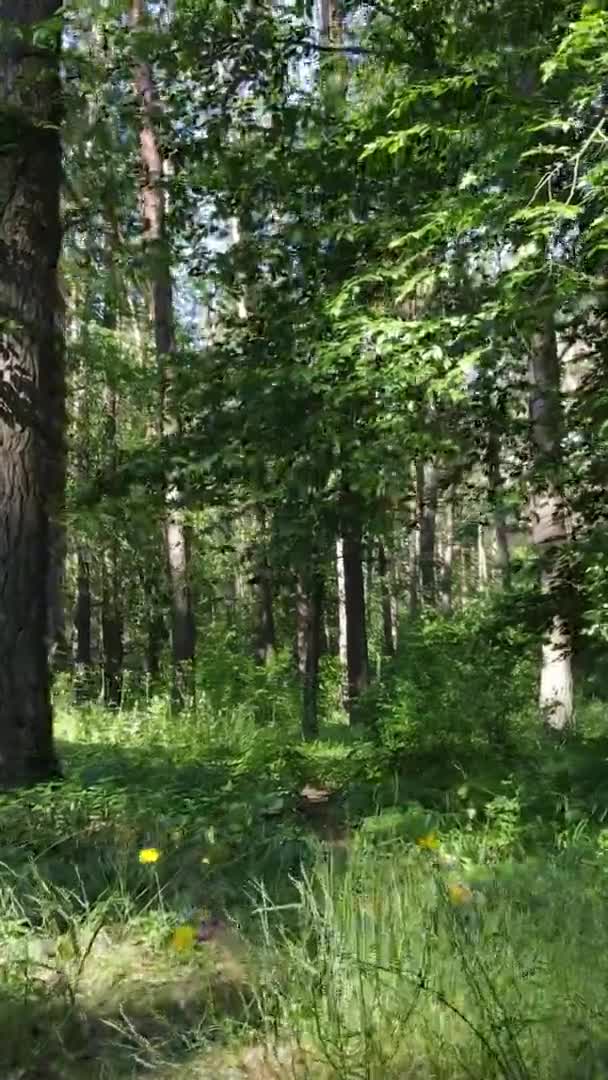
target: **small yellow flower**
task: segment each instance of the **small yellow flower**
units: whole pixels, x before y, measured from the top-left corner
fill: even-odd
[[[155,864],[160,858],[160,851],[155,848],[144,848],[139,851],[139,862],[142,864]]]
[[[173,948],[179,952],[187,951],[193,948],[196,940],[196,931],[191,925],[183,925],[176,928],[173,934],[171,943]]]
[[[439,839],[436,833],[432,832],[420,837],[416,840],[416,844],[419,848],[433,851],[438,849],[440,845]]]
[[[206,856],[202,857],[201,862],[204,865],[210,865],[210,861],[209,857]]]
[[[454,883],[449,885],[448,886],[448,895],[451,902],[456,905],[466,905],[472,902],[474,898],[473,892],[466,886],[459,883]]]

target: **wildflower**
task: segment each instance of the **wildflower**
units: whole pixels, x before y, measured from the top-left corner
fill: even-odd
[[[191,925],[183,925],[176,928],[173,934],[171,943],[174,951],[182,952],[190,950],[195,944],[197,937],[197,932]]]
[[[155,864],[160,858],[160,851],[155,848],[144,848],[139,851],[139,862],[142,864]]]
[[[419,848],[434,851],[438,849],[440,845],[439,839],[436,833],[431,832],[420,837],[416,840],[416,844]]]
[[[461,906],[466,905],[472,902],[474,898],[473,892],[466,886],[460,883],[453,883],[448,886],[448,895],[451,902],[455,905]]]
[[[210,860],[209,857],[205,856],[203,858],[202,856],[201,863],[204,865],[208,865],[210,864]]]

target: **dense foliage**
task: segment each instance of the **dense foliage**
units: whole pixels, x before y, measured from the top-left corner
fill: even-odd
[[[0,892],[5,979],[0,993],[1,1071],[16,1080],[56,1077],[159,1075],[360,1080],[603,1077],[606,1073],[603,949],[608,800],[605,656],[608,624],[606,320],[608,13],[604,0],[67,0],[58,12],[45,0],[0,0],[0,498],[7,524],[0,537],[0,787],[25,790],[1,796]],[[61,133],[63,238],[57,283],[56,265],[59,129]],[[56,756],[51,751],[46,658],[53,678]]]

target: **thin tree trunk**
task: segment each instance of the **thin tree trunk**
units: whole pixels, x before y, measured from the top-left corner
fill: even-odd
[[[123,632],[123,623],[121,597],[121,585],[119,577],[117,552],[115,542],[111,542],[110,547],[104,552],[102,562],[102,596],[101,621],[103,664],[103,703],[110,708],[116,708],[120,706],[122,698]]]
[[[169,249],[165,226],[165,198],[163,184],[163,162],[156,133],[156,116],[158,108],[150,64],[143,62],[138,65],[135,82],[141,109],[140,154],[144,177],[141,189],[144,240],[149,254],[156,355],[161,385],[160,422],[161,435],[165,438],[179,434],[179,418],[167,408],[172,375],[171,364],[175,354],[173,299]],[[171,629],[173,672],[173,704],[178,709],[194,697],[195,624],[190,579],[190,538],[185,522],[177,480],[170,475],[166,482],[164,538],[171,598]],[[142,23],[145,13],[145,0],[132,0],[131,9],[132,24],[135,29]]]
[[[0,787],[10,787],[58,774],[53,742],[49,671],[47,653],[48,601],[47,578],[50,561],[50,524],[62,495],[57,489],[57,462],[63,458],[64,400],[63,334],[57,276],[61,239],[59,200],[61,165],[59,126],[61,119],[61,93],[57,52],[50,43],[32,50],[28,44],[32,27],[57,12],[57,0],[0,0],[0,109],[9,128],[0,157],[0,528]],[[11,23],[19,24],[13,35]]]
[[[92,663],[91,639],[91,600],[89,556],[85,549],[80,547],[77,554],[77,591],[74,620],[76,639],[75,662],[79,675],[88,674]]]
[[[346,604],[346,593],[344,571],[344,546],[342,537],[338,537],[336,541],[336,566],[338,613],[338,653],[340,662],[342,678],[342,697],[345,708],[347,707],[348,696],[347,689],[347,672],[348,668],[347,649],[347,627]]]
[[[452,611],[452,587],[454,552],[454,510],[453,499],[449,498],[446,504],[445,513],[445,543],[443,553],[440,587],[440,608],[446,615]]]
[[[395,652],[395,644],[393,630],[393,616],[389,566],[385,546],[381,541],[378,550],[378,568],[380,581],[383,631],[383,650],[386,656],[393,657]]]
[[[259,664],[266,665],[273,660],[276,645],[272,586],[270,578],[270,568],[266,564],[260,571],[257,584],[258,594],[258,608],[256,654],[256,659]]]
[[[259,543],[256,574],[254,580],[257,596],[257,619],[255,649],[255,659],[261,665],[267,665],[274,657],[276,644],[271,569],[266,552],[266,517],[263,507],[259,506],[257,510],[257,517],[259,529]]]
[[[541,587],[548,600],[549,624],[543,638],[539,698],[540,709],[546,723],[552,730],[563,731],[573,724],[573,691],[571,630],[563,610],[564,584],[559,555],[568,539],[567,511],[561,490],[562,446],[562,419],[559,365],[553,321],[549,317],[544,327],[532,340],[529,361],[530,409],[531,435],[535,452],[535,466],[530,503],[531,537],[540,557],[541,569]]]
[[[347,695],[347,710],[351,716],[356,701],[369,684],[369,669],[367,639],[361,532],[359,528],[351,524],[344,532],[343,540],[344,593],[345,601],[346,627]]]
[[[323,590],[322,579],[319,573],[313,572],[298,574],[296,590],[296,642],[298,665],[302,696],[302,733],[305,740],[318,736],[318,682],[323,606]]]
[[[484,525],[480,522],[477,527],[477,544],[478,566],[478,584],[480,593],[486,591],[488,582],[488,575],[487,556],[485,546]]]
[[[503,483],[500,465],[500,444],[499,439],[495,432],[490,432],[488,448],[488,482],[494,522],[494,536],[496,565],[504,587],[508,587],[510,580],[510,556],[508,534],[502,502]]]
[[[71,665],[67,638],[64,595],[66,549],[67,545],[65,527],[60,520],[50,521],[50,562],[47,577],[48,605],[47,638],[50,662],[55,671],[65,670]]]
[[[423,601],[426,607],[434,606],[436,599],[436,520],[438,489],[438,470],[433,462],[427,462],[418,467],[417,476],[419,493],[418,498],[420,517],[420,569]]]

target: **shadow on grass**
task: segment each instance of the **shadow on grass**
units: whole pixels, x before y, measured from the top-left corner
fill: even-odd
[[[133,979],[123,996],[115,987],[107,1004],[91,1002],[83,995],[74,1000],[62,993],[59,985],[50,986],[20,998],[0,994],[0,1075],[6,1080],[118,1080],[149,1075],[156,1070],[184,1068],[195,1055],[220,1061],[239,1032],[242,1040],[254,1039],[262,1020],[254,994],[246,982],[221,968],[219,963],[215,970],[201,971],[200,967],[188,966],[181,977],[168,985],[155,985]]]

